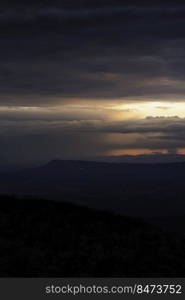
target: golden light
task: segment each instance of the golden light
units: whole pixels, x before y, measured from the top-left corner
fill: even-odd
[[[154,150],[143,148],[139,148],[141,149],[116,149],[111,151],[107,153],[108,157],[110,154],[110,156],[114,156],[129,155],[134,155],[132,156],[139,155],[147,155],[154,154],[154,152],[156,153],[163,154],[167,154],[168,152],[167,150],[163,149],[158,149],[154,151]]]
[[[155,117],[159,116],[164,117],[168,117],[177,116],[183,118],[185,117],[185,103],[183,102],[172,102],[174,103],[168,102],[164,102],[160,101],[162,102],[139,102],[133,103],[121,104],[114,106],[114,110],[115,110],[119,111],[118,116],[117,114],[119,120],[121,116],[121,111],[122,113],[122,118],[126,116],[132,118],[144,118],[148,116],[152,116]]]

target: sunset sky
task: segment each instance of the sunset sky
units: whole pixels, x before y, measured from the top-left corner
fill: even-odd
[[[0,161],[7,164],[38,162],[57,158],[66,159],[87,159],[95,157],[130,154],[185,154],[185,6],[179,1],[165,1],[165,6],[159,1],[139,1],[101,0],[25,1],[7,1],[1,5],[0,14],[0,132]]]

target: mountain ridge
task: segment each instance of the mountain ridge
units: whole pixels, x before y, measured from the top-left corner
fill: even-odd
[[[1,220],[0,227],[2,232],[0,242],[1,253],[0,260],[1,267],[0,272],[0,277],[104,277],[184,277],[185,273],[185,238],[179,235],[166,232],[151,224],[148,224],[140,219],[123,216],[62,202],[51,201],[39,199],[19,199],[12,197],[0,197],[0,216]]]
[[[185,187],[184,183],[185,167],[185,163],[153,164],[139,164],[75,161],[53,160],[44,165],[11,173],[7,175],[0,175],[0,194],[16,195],[20,197],[30,196],[58,200],[63,198],[67,201],[98,208],[103,208],[114,211],[121,211],[122,214],[137,216],[160,216],[185,215]]]

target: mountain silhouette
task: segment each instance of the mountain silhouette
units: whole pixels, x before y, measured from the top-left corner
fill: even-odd
[[[125,215],[149,217],[174,216],[185,216],[185,187],[184,183],[185,169],[185,163],[147,164],[112,163],[102,162],[53,160],[42,166],[22,170],[0,175],[0,194],[16,195],[20,197],[39,197],[61,201],[73,202],[105,210],[109,210],[121,213]]]
[[[11,197],[0,197],[1,236],[0,243],[0,277],[7,277],[124,277],[184,277],[185,273],[185,241],[184,237],[166,232],[153,225],[148,224],[137,218],[132,218],[123,216],[62,202],[50,201],[38,199],[18,199]]]

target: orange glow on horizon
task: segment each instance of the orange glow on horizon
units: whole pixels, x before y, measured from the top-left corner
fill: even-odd
[[[138,155],[157,154],[155,153],[160,154],[168,154],[168,150],[162,149],[158,150],[154,151],[156,150],[144,149],[116,149],[111,151],[108,153],[108,157],[110,154],[110,156],[114,156],[129,155]],[[185,148],[184,150],[184,155],[185,153]]]

